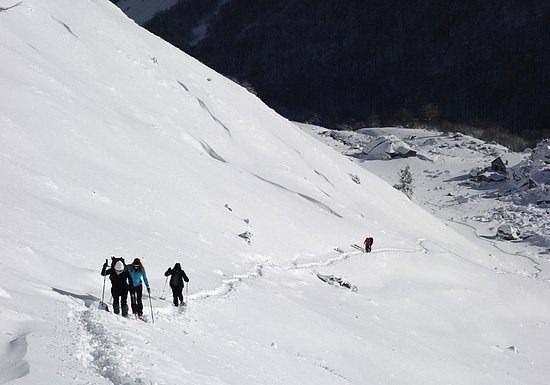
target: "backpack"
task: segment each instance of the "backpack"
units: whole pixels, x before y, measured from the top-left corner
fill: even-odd
[[[125,267],[126,269],[126,266],[124,258],[121,257],[119,258],[112,256],[111,259],[111,268],[115,269],[114,268],[115,264],[119,261],[121,261]]]

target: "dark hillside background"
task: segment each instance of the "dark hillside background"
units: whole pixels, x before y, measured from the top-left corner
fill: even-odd
[[[316,122],[332,128],[345,123],[353,126],[377,124],[425,122],[432,119],[441,119],[468,124],[494,124],[527,138],[534,139],[548,134],[550,118],[550,0],[269,0],[186,0],[153,18],[145,27],[223,74],[250,85],[265,102],[289,119]]]

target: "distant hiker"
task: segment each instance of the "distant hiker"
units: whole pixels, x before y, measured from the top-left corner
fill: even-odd
[[[171,275],[170,282],[170,286],[172,290],[173,296],[173,302],[176,307],[178,306],[178,300],[181,304],[181,307],[185,305],[182,292],[184,287],[184,282],[189,282],[189,279],[186,274],[181,268],[180,263],[175,263],[174,267],[172,268],[169,267],[167,271],[163,274],[167,277]]]
[[[143,288],[142,283],[145,283],[148,293],[150,293],[150,289],[149,284],[147,277],[146,272],[139,258],[135,258],[132,264],[127,268],[131,276],[132,280],[133,287],[130,288],[130,291],[132,303],[132,310],[134,314],[138,313],[137,314],[140,319],[143,319],[143,307],[142,298]]]
[[[367,253],[371,252],[371,248],[373,243],[373,238],[371,237],[367,237],[364,241],[365,248],[365,252]]]
[[[118,258],[112,257],[112,263],[109,269],[107,261],[104,264],[101,273],[102,276],[109,276],[112,286],[111,291],[113,299],[113,310],[115,314],[119,314],[120,308],[121,307],[123,317],[127,317],[128,313],[127,297],[129,289],[132,285],[132,279],[125,265],[123,258]]]

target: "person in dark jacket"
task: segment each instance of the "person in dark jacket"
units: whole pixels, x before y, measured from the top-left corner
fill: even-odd
[[[168,277],[171,275],[170,282],[170,286],[172,290],[173,296],[173,302],[176,308],[180,302],[182,307],[184,306],[183,295],[184,282],[189,282],[189,279],[184,271],[181,267],[180,263],[175,263],[174,267],[167,270],[164,275]]]
[[[122,259],[113,258],[112,261],[111,267],[109,267],[107,261],[104,264],[101,273],[102,277],[108,275],[112,285],[111,292],[113,299],[113,310],[115,314],[119,314],[120,310],[122,310],[122,317],[128,317],[128,309],[127,298],[129,289],[132,285],[132,279]]]

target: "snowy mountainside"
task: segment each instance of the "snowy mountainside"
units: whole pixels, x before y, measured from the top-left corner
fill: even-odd
[[[406,199],[389,184],[297,128],[244,89],[137,26],[109,1],[29,0],[17,2],[0,1],[0,87],[0,175],[3,181],[0,197],[0,384],[240,384],[364,384],[413,384],[440,383],[543,384],[550,374],[546,361],[549,309],[545,266],[492,250],[460,233]],[[112,309],[109,281],[99,275],[102,263],[112,255],[144,261],[153,294],[144,298],[148,323],[97,309],[102,296]],[[174,308],[163,272],[178,261],[190,277],[185,308]],[[315,274],[342,276],[358,290],[326,284]],[[371,255],[349,246],[362,241],[367,233],[376,239]],[[249,232],[249,242],[239,235]]]
[[[550,255],[550,185],[550,147],[548,139],[540,142],[535,149],[529,149],[523,153],[514,153],[505,147],[494,143],[488,143],[466,135],[418,129],[394,128],[365,128],[354,132],[329,130],[321,127],[299,124],[303,129],[393,185],[398,183],[398,172],[408,165],[413,175],[414,201],[444,220],[473,229],[479,238],[494,240],[497,228],[503,223],[512,225],[521,231],[523,242],[517,242],[519,250],[528,245],[532,257],[541,256],[547,260]],[[372,144],[389,137],[394,137],[417,152],[417,156],[389,158],[382,146],[376,147],[383,152],[364,153]],[[506,172],[500,173],[490,170],[492,161],[500,157],[507,163]],[[471,177],[473,170],[483,170],[499,176],[482,180]]]

